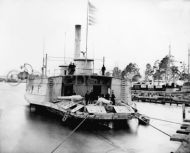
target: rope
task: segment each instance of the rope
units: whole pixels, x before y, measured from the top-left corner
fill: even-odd
[[[167,133],[161,130],[149,123],[148,123],[142,119],[138,118],[139,119],[149,125],[155,129],[168,136],[170,137],[172,136]]]
[[[121,150],[122,151],[127,153],[129,151],[124,150],[124,149],[117,145],[113,142],[111,141],[106,137],[96,132],[96,134],[94,133],[97,137],[97,134],[106,140],[104,141],[109,144],[114,147],[114,148],[113,147],[113,149],[106,151],[109,152],[111,151],[114,150],[115,147],[116,149],[117,148]]]
[[[153,119],[166,122],[177,124],[182,125],[182,123],[175,122],[162,119],[152,117],[146,116],[147,117],[151,119]]]
[[[157,128],[149,123],[149,125],[156,129],[157,130],[170,137],[172,136],[167,133]]]
[[[88,117],[88,114],[76,127],[68,136],[65,136],[67,137],[50,152],[53,153],[66,141],[67,141],[70,136],[72,136],[72,135],[84,122]]]

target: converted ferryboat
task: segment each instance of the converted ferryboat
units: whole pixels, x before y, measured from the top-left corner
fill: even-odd
[[[60,75],[47,77],[44,73],[41,77],[29,77],[27,82],[25,98],[29,103],[31,107],[43,107],[48,109],[54,112],[59,114],[64,122],[66,121],[81,120],[85,119],[87,121],[94,122],[110,126],[116,124],[121,125],[121,123],[128,123],[125,121],[135,118],[135,113],[136,109],[131,101],[130,86],[128,82],[124,79],[120,78],[115,78],[107,76],[103,73],[100,75],[93,73],[93,64],[94,60],[86,57],[80,57],[81,25],[75,25],[75,47],[74,60],[72,64],[68,65],[60,65]],[[93,98],[89,97],[93,92]],[[110,100],[111,95],[114,97]]]

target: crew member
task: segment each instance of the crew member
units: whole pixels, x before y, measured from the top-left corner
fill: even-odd
[[[88,100],[89,102],[90,95],[88,91],[88,89],[85,95],[85,100],[87,106],[88,104]]]
[[[104,63],[101,70],[102,71],[102,75],[105,75],[106,66],[105,68]]]
[[[108,92],[105,96],[105,99],[109,100],[110,98],[110,94]]]
[[[113,103],[114,106],[115,104],[115,96],[113,90],[111,96],[111,100]]]

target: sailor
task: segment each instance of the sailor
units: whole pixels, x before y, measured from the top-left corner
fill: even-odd
[[[85,95],[85,100],[87,106],[88,104],[88,103],[90,96],[88,89]]]
[[[110,94],[108,92],[105,96],[105,99],[109,100],[110,98]]]
[[[94,96],[95,98],[94,91],[92,90],[89,95],[89,102],[91,103],[95,100]]]
[[[111,100],[113,103],[114,106],[115,104],[115,96],[113,90],[111,96]]]
[[[105,68],[104,63],[101,70],[102,71],[102,75],[105,75],[106,66]]]
[[[100,94],[100,97],[103,98],[105,97],[104,94]]]
[[[71,62],[69,65],[68,70],[69,75],[73,75],[75,71],[75,67],[76,67],[74,63]]]

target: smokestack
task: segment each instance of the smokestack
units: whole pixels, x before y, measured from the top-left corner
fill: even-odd
[[[81,35],[81,25],[75,25],[75,49],[74,58],[76,59],[80,58],[80,49]]]

